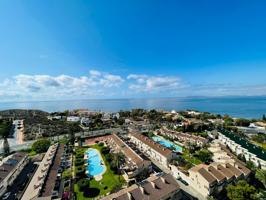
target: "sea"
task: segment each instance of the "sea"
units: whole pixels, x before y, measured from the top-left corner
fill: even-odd
[[[51,101],[6,102],[0,102],[0,110],[15,109],[37,109],[49,112],[62,111],[66,110],[79,109],[88,109],[94,111],[116,112],[122,110],[130,110],[135,108],[152,109],[159,109],[171,111],[172,110],[185,110],[190,109],[207,112],[218,114],[227,114],[233,117],[254,118],[260,119],[266,112],[266,96],[261,97],[200,97],[156,98],[134,99],[99,99],[77,100]]]

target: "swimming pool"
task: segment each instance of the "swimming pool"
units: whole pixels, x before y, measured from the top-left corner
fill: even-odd
[[[170,141],[163,138],[164,137],[157,136],[153,136],[152,139],[156,142],[168,148],[174,147],[175,149],[175,151],[182,152],[182,147],[181,147],[178,145]]]
[[[90,176],[94,176],[101,175],[106,169],[105,164],[104,166],[104,161],[103,161],[101,156],[98,150],[91,148],[84,153],[88,156],[87,160],[88,166],[86,166],[86,170],[88,171],[88,175]]]

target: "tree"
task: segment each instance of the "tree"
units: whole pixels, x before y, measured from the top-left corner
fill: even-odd
[[[204,149],[197,151],[195,154],[195,156],[199,158],[201,161],[207,163],[205,162],[210,162],[212,160],[212,156],[213,156],[212,152],[210,152],[210,151],[206,149]]]
[[[50,140],[46,139],[40,139],[33,143],[32,147],[33,148],[31,149],[37,153],[42,153],[47,151],[51,143]]]
[[[67,169],[69,170],[65,170],[62,175],[63,178],[66,179],[70,179],[72,177],[72,173],[71,169]]]
[[[236,156],[238,157],[237,158],[242,161],[245,162],[246,162],[246,158],[245,158],[244,154],[240,154]]]
[[[262,184],[263,182],[263,184],[266,189],[266,170],[261,169],[257,169],[256,172],[255,176]]]
[[[244,180],[239,180],[236,185],[230,185],[226,187],[227,195],[227,197],[231,200],[245,200],[250,199],[248,200],[255,199],[256,191],[255,187],[250,185]]]
[[[7,139],[5,136],[3,144],[4,156],[8,156],[10,152],[10,147]]]
[[[263,190],[259,192],[254,195],[253,194],[254,199],[259,200],[265,200],[266,198],[266,191],[263,191]]]
[[[232,126],[234,121],[233,120],[230,116],[229,118],[229,115],[224,115],[224,118],[223,116],[225,126]]]
[[[150,174],[148,169],[146,168],[145,168],[137,175],[136,179],[139,181],[141,181],[149,177],[149,173]]]
[[[101,149],[101,153],[105,155],[109,153],[110,152],[110,148],[108,147],[104,147]]]
[[[264,113],[262,119],[264,121],[266,121],[266,117]]]
[[[252,161],[247,161],[246,165],[247,167],[248,168],[252,170],[253,171],[255,171],[256,167]]]
[[[6,120],[0,119],[0,137],[5,138],[7,138],[9,135],[12,128],[12,121],[10,120]]]
[[[122,164],[123,164],[125,160],[124,153],[123,155],[120,151],[119,153],[115,153],[111,155],[112,159],[110,164],[112,169],[116,171],[118,173],[120,173],[120,171],[119,171]]]
[[[194,153],[196,151],[197,147],[198,146],[194,143],[190,142],[187,144],[187,148],[190,154]]]
[[[239,118],[235,120],[235,122],[237,126],[241,126],[248,127],[250,124],[250,120],[243,118]]]
[[[207,199],[208,200],[214,200],[216,199],[212,196],[208,196]]]
[[[70,143],[71,144],[73,145],[75,141],[75,133],[82,131],[82,129],[79,125],[79,123],[69,123],[68,133],[69,137]]]
[[[78,187],[80,191],[84,191],[85,189],[89,188],[90,182],[88,179],[85,178],[80,180],[77,182]]]

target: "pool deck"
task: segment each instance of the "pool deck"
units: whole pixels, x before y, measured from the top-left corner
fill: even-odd
[[[157,137],[161,138],[161,139],[169,142],[174,144],[175,145],[179,146],[181,149],[180,151],[176,151],[178,152],[183,153],[183,151],[184,145],[180,143],[175,141],[173,142],[164,138],[164,137],[159,135],[155,135],[155,137]],[[157,140],[156,142],[158,142]]]
[[[100,151],[94,148],[89,148],[86,152],[90,150],[91,149],[96,150],[101,159],[101,160],[104,165],[103,164],[104,168],[104,171],[97,175],[92,176],[94,177],[96,181],[100,181],[103,177],[102,175],[106,172],[107,168],[103,158],[100,152],[98,152]],[[84,159],[89,159],[89,156],[88,155],[84,155]],[[88,165],[87,163],[87,165],[85,164],[87,167]]]

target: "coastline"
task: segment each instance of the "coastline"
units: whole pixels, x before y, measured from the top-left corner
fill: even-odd
[[[188,110],[186,109],[198,110],[202,112],[208,112],[216,114],[227,114],[233,117],[244,118],[257,118],[257,119],[261,118],[263,114],[266,114],[266,97],[261,96],[257,97],[252,97],[189,97],[187,98],[183,97],[171,98],[167,98],[127,99],[100,99],[78,100],[45,101],[14,102],[10,102],[0,103],[0,110],[19,109],[33,109],[42,110],[48,112],[57,112],[68,110],[72,110],[76,109],[85,108],[93,111],[116,112],[123,110],[129,110],[137,108],[148,109],[158,109],[170,111],[173,110]]]

